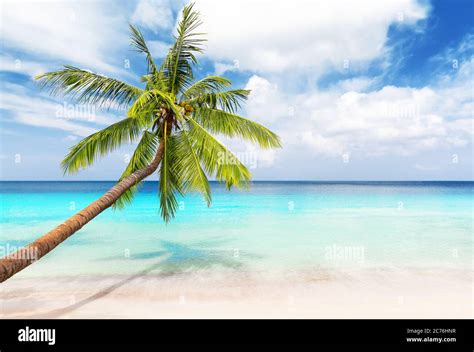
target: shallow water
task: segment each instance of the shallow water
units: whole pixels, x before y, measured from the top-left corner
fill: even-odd
[[[406,270],[431,269],[435,270],[472,269],[473,221],[473,182],[254,182],[248,190],[227,191],[219,184],[213,182],[213,205],[208,209],[199,195],[192,194],[181,200],[177,217],[166,226],[159,216],[157,182],[146,182],[132,205],[121,211],[107,210],[47,256],[18,275],[23,277],[127,274],[150,270],[171,275],[202,272],[244,272],[257,273],[263,277],[277,275],[282,272],[319,272],[323,275],[334,270],[346,272],[362,270]],[[51,229],[104,193],[114,183],[108,182],[0,182],[0,255],[24,245]]]

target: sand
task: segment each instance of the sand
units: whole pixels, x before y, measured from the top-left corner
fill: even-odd
[[[389,270],[367,270],[356,272],[327,272],[314,270],[291,272],[243,272],[237,271],[217,272],[212,270],[177,274],[169,273],[142,273],[132,276],[23,277],[19,275],[0,285],[0,318],[7,318],[473,318],[473,275],[471,270],[418,270],[409,271]]]

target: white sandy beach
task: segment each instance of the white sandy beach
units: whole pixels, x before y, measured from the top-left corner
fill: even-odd
[[[353,273],[296,272],[280,273],[255,273],[235,272],[217,273],[212,271],[174,275],[149,274],[132,276],[29,278],[16,277],[1,285],[1,318],[8,318],[473,318],[473,289],[472,272],[468,270],[452,270],[438,271],[422,270],[408,272],[373,270]]]

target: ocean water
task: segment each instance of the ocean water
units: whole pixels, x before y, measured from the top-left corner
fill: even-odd
[[[160,217],[156,182],[145,182],[132,205],[121,211],[107,210],[41,260],[19,274],[24,277],[53,276],[111,275],[145,272],[159,272],[174,275],[197,272],[249,272],[264,275],[277,275],[281,272],[383,270],[455,269],[472,270],[473,260],[473,198],[474,182],[254,182],[248,190],[227,190],[219,183],[212,183],[213,205],[208,209],[199,194],[191,194],[180,200],[180,208],[175,219],[166,225]],[[0,255],[23,246],[42,235],[97,198],[112,186],[114,182],[0,182]]]

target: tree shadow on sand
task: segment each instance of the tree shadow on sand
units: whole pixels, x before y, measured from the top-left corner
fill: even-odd
[[[228,250],[203,249],[204,245],[209,245],[209,241],[198,243],[200,245],[196,247],[176,242],[168,241],[161,241],[163,250],[159,251],[145,252],[133,255],[127,259],[124,258],[120,260],[135,261],[155,259],[159,261],[144,269],[113,284],[100,290],[96,293],[69,306],[38,314],[15,316],[18,318],[57,318],[74,311],[88,304],[98,300],[110,294],[121,287],[126,285],[137,279],[146,277],[155,270],[160,270],[157,274],[153,275],[154,278],[167,277],[188,273],[194,269],[207,269],[217,266],[233,269],[240,269],[243,265],[240,256],[236,257],[235,252]],[[244,257],[251,258],[255,258],[259,256],[248,253]],[[117,260],[117,257],[101,258],[101,260]]]

